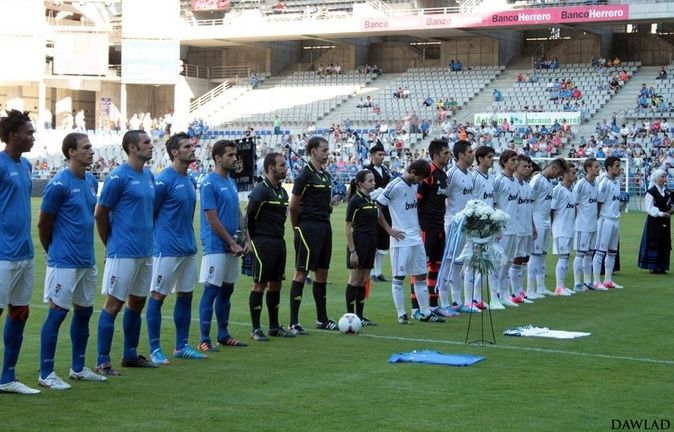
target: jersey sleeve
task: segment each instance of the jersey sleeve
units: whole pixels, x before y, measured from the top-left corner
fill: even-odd
[[[256,216],[263,203],[264,199],[262,196],[262,192],[260,188],[256,187],[249,196],[247,209],[246,214],[247,224],[248,230],[251,236],[254,235],[255,231],[256,223],[255,225]]]
[[[217,209],[217,186],[208,180],[202,184],[200,189],[201,207],[203,211]]]
[[[599,203],[604,204],[607,200],[608,199],[611,192],[609,183],[607,180],[603,180],[599,185],[598,189],[597,200]]]
[[[377,202],[383,206],[388,206],[390,202],[394,197],[395,193],[394,192],[393,186],[397,183],[392,181],[387,185],[383,191],[377,198]]]
[[[558,211],[558,207],[560,198],[560,192],[561,188],[557,187],[553,189],[551,204],[551,210],[554,211]]]
[[[167,183],[167,179],[159,175],[155,180],[155,194],[153,207],[155,217],[157,216],[166,198],[167,194],[168,187]]]
[[[293,184],[292,193],[296,195],[303,196],[304,190],[307,184],[308,177],[307,176],[307,170],[305,169],[300,172],[300,173],[295,179]]]
[[[345,217],[346,222],[353,222],[354,215],[356,210],[358,206],[358,199],[356,195],[355,195],[349,200],[346,212],[346,219]]]
[[[67,195],[66,189],[62,183],[57,181],[58,182],[49,182],[44,190],[40,209],[45,213],[56,215],[59,209]]]
[[[104,207],[111,209],[115,207],[116,204],[120,198],[123,190],[124,183],[124,179],[118,175],[114,174],[107,177],[104,183],[99,200],[99,204]]]
[[[418,201],[424,201],[432,187],[435,180],[435,177],[432,175],[430,175],[425,178],[418,184],[416,197]]]

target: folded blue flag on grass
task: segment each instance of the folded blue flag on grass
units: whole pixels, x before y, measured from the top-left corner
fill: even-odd
[[[485,359],[485,357],[481,356],[465,354],[447,354],[435,351],[427,350],[419,351],[415,350],[407,353],[397,353],[392,355],[389,359],[389,363],[415,363],[452,366],[470,366]]]

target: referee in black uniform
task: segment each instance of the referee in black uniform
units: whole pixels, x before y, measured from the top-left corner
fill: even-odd
[[[380,141],[369,150],[370,154],[371,164],[365,167],[373,173],[375,180],[375,189],[384,189],[392,179],[392,175],[389,169],[383,163],[385,155],[385,150]],[[377,226],[377,251],[371,274],[371,280],[376,281],[387,281],[382,272],[383,259],[390,247],[390,237],[381,226]],[[388,224],[391,225],[391,218],[388,208],[384,207],[382,211]]]
[[[289,213],[295,236],[294,243],[296,254],[296,271],[290,288],[290,332],[295,335],[305,335],[309,333],[299,324],[299,312],[304,285],[309,271],[313,271],[313,294],[317,311],[316,328],[328,330],[337,330],[337,324],[328,318],[326,304],[326,285],[332,249],[332,234],[330,221],[332,180],[328,173],[323,170],[323,166],[328,162],[329,152],[328,142],[324,138],[315,136],[308,140],[304,150],[309,160],[295,180],[289,203]]]
[[[364,305],[366,292],[365,285],[373,265],[376,249],[376,229],[378,225],[378,208],[369,195],[374,189],[375,184],[373,174],[368,170],[364,169],[359,171],[351,182],[348,196],[349,200],[346,215],[345,234],[347,242],[347,267],[350,271],[349,282],[346,288],[345,295],[347,312],[356,314],[361,320],[363,326],[375,324],[363,316]]]
[[[285,223],[288,205],[288,194],[281,184],[287,173],[286,160],[282,154],[273,152],[266,155],[263,162],[264,178],[250,193],[247,211],[247,224],[252,251],[253,287],[249,297],[249,302],[253,331],[250,338],[259,341],[269,341],[261,328],[260,321],[264,291],[267,287],[266,303],[269,315],[269,335],[279,337],[293,337],[294,335],[286,330],[279,324],[278,315],[281,288],[286,264],[286,247],[284,237]]]

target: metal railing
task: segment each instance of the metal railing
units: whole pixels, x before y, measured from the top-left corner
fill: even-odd
[[[209,67],[191,64],[182,64],[182,70],[180,74],[187,77],[198,78],[209,79]]]

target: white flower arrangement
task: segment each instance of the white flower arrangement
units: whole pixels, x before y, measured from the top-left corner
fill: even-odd
[[[510,218],[507,214],[500,210],[493,208],[478,200],[469,200],[464,209],[453,217],[452,222],[461,226],[461,231],[468,239],[479,242],[482,240],[488,240],[495,236],[498,236],[505,228]]]

